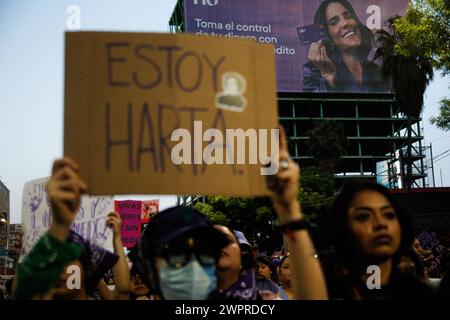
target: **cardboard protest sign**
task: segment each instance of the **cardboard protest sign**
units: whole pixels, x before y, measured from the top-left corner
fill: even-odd
[[[129,200],[119,201],[115,200],[115,211],[119,213],[121,217],[122,222],[121,235],[123,246],[127,248],[131,248],[135,245],[137,240],[140,236],[141,219],[142,205],[142,201]]]
[[[22,217],[21,221],[24,235],[21,252],[21,258],[28,253],[41,236],[48,230],[52,218],[50,202],[45,191],[45,184],[48,178],[42,178],[25,183],[22,198]],[[81,204],[76,218],[71,229],[94,244],[112,251],[112,230],[106,224],[106,217],[108,213],[114,210],[114,202],[112,197],[94,197],[84,195],[81,199]]]
[[[155,200],[150,200],[142,201],[141,222],[142,223],[148,223],[159,211],[159,200],[157,199]]]
[[[186,34],[111,33],[101,32],[67,32],[66,37],[64,153],[72,158],[80,165],[82,178],[87,182],[90,194],[185,194],[266,195],[265,177],[261,175],[261,165],[269,162],[275,144],[273,129],[277,124],[276,85],[273,46],[249,40],[237,40],[202,37]]]

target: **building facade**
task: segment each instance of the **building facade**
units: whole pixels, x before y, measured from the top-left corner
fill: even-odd
[[[10,219],[10,191],[2,181],[0,181],[0,219],[4,219],[4,222],[0,222],[0,249],[6,249],[8,226]]]

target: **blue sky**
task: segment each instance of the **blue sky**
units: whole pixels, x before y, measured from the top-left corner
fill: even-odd
[[[144,32],[169,32],[168,21],[177,0],[129,0],[125,1],[97,0],[0,0],[0,133],[0,180],[4,182],[11,191],[10,205],[11,223],[20,223],[22,190],[25,182],[50,175],[52,161],[63,154],[63,121],[64,61],[64,34],[69,15],[66,11],[70,5],[78,5],[81,10],[81,30],[137,31]],[[162,208],[175,204],[175,197],[160,197]]]
[[[11,223],[20,223],[22,189],[25,182],[49,175],[52,161],[62,155],[63,141],[64,33],[69,15],[66,11],[70,5],[77,5],[81,10],[81,30],[135,31],[148,32],[169,32],[168,21],[177,0],[69,0],[0,0],[0,176],[0,180],[4,182],[11,191]],[[450,81],[442,78],[437,74],[436,79],[430,86],[426,94],[426,106],[423,114],[426,144],[433,143],[433,150],[436,155],[450,148],[450,134],[437,129],[430,125],[428,119],[437,112],[439,99],[450,94],[447,85]],[[440,186],[440,169],[442,169],[444,185],[450,186],[450,157],[435,164],[436,184]],[[174,203],[174,197],[164,197],[162,201],[162,207],[168,206]]]

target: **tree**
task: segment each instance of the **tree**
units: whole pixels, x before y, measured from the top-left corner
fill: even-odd
[[[194,205],[194,207],[205,215],[208,219],[210,221],[215,224],[228,225],[230,224],[230,219],[223,213],[219,211],[215,211],[214,207],[210,203],[206,203],[198,202]]]
[[[300,192],[299,196],[305,218],[312,226],[311,235],[317,249],[320,251],[331,244],[329,226],[328,210],[334,199],[337,189],[333,173],[324,171],[317,167],[308,167],[301,170]]]
[[[441,70],[445,74],[450,74],[450,1],[446,0],[412,0],[406,14],[396,20],[393,26],[397,33],[402,36],[402,41],[396,44],[398,51],[405,56],[421,56],[431,61],[434,68]]]
[[[276,215],[272,208],[272,204],[269,198],[265,197],[257,197],[253,198],[247,197],[236,197],[212,196],[207,198],[206,203],[196,203],[195,207],[206,216],[211,222],[225,225],[233,229],[241,231],[244,233],[251,244],[257,245],[270,251],[275,249],[276,245],[282,243],[281,235],[277,235],[274,224]]]
[[[411,2],[407,12],[404,16],[396,20],[394,24],[394,28],[402,37],[402,41],[396,45],[396,49],[401,53],[408,56],[420,55],[430,60],[434,68],[441,70],[443,74],[450,74],[450,1],[446,0],[415,0]],[[449,99],[443,99],[440,103],[440,115],[432,118],[431,123],[444,130],[450,130],[450,103]]]
[[[442,99],[440,103],[440,113],[438,116],[430,118],[430,122],[435,125],[439,128],[445,131],[450,131],[450,99]]]
[[[282,235],[275,227],[275,223],[276,215],[272,207],[272,203],[270,199],[266,197],[258,197],[252,198],[215,196],[207,197],[206,203],[197,202],[194,206],[214,223],[223,224],[231,228],[244,232],[250,243],[264,249],[269,253],[280,248],[283,244]],[[335,191],[335,187],[333,175],[325,172],[318,168],[310,167],[301,170],[301,176],[299,196],[302,205],[302,209],[306,220],[316,227],[312,232],[313,239],[318,243],[322,243],[321,238],[326,235],[320,231],[322,225],[326,224],[326,212],[328,207],[333,199]]]
[[[407,189],[411,189],[413,180],[412,173],[412,121],[418,119],[423,109],[424,94],[427,86],[433,78],[434,73],[431,58],[422,55],[419,49],[413,49],[410,43],[411,48],[410,51],[402,51],[398,49],[402,44],[403,36],[395,29],[395,24],[399,17],[394,17],[388,21],[388,27],[390,32],[383,30],[377,31],[378,39],[380,46],[377,50],[375,55],[375,59],[382,58],[382,72],[385,77],[391,79],[393,88],[397,99],[400,111],[406,115],[407,119],[408,142],[407,161],[407,173],[404,181]]]
[[[328,173],[333,173],[337,162],[340,157],[346,154],[348,143],[343,126],[333,121],[322,121],[313,129],[308,131],[307,134],[309,138],[307,145],[308,153],[312,155],[317,162],[320,169]]]

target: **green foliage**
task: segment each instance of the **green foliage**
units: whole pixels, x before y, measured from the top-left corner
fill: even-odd
[[[211,222],[215,224],[228,225],[230,222],[229,218],[223,213],[219,211],[215,211],[212,205],[208,203],[203,203],[199,202],[194,205],[194,207],[206,216]]]
[[[396,45],[396,50],[405,56],[421,56],[431,60],[434,68],[441,70],[445,74],[450,74],[450,2],[447,0],[412,0],[405,16],[400,18],[395,21],[394,28],[399,35],[401,35],[402,41]]]
[[[348,143],[343,126],[333,121],[322,121],[317,123],[314,129],[308,131],[307,134],[309,138],[307,145],[308,154],[311,154],[317,162],[320,169],[326,172],[333,172],[337,162],[340,157],[346,154]]]
[[[323,172],[323,171],[316,167],[307,167],[301,169],[301,186],[303,191],[310,192],[316,192],[330,196],[334,194],[335,190],[335,185],[334,178],[332,174]]]
[[[249,198],[216,196],[207,197],[206,203],[196,203],[195,207],[209,218],[214,223],[226,225],[232,229],[243,231],[250,243],[265,249],[270,252],[282,246],[282,234],[275,229],[276,214],[273,209],[271,200],[266,197]],[[335,190],[333,175],[325,173],[317,168],[303,168],[301,175],[301,191],[299,195],[304,215],[307,220],[320,226],[325,218],[324,213],[327,207],[332,201]]]
[[[325,172],[317,167],[308,167],[301,170],[301,188],[299,196],[305,218],[309,222],[315,227],[311,233],[316,246],[319,251],[330,243],[329,235],[326,231],[328,227],[328,209],[334,199],[335,194],[337,190],[333,174]]]
[[[411,3],[405,16],[396,20],[393,26],[397,33],[401,35],[402,41],[395,46],[396,50],[401,54],[405,56],[421,56],[431,61],[433,67],[442,71],[443,74],[450,74],[450,1],[446,0],[413,0]],[[443,99],[440,103],[440,115],[432,118],[431,123],[446,131],[450,130],[450,115],[449,117],[450,104],[449,99]]]
[[[420,48],[412,48],[412,44],[409,45],[410,49],[406,55],[395,48],[402,47],[405,42],[404,34],[399,32],[396,28],[397,23],[402,17],[395,17],[389,20],[389,32],[385,30],[380,30],[376,33],[379,36],[378,41],[381,45],[376,52],[375,59],[382,58],[382,72],[385,77],[391,79],[393,87],[400,109],[407,117],[414,118],[418,118],[422,112],[423,106],[423,96],[427,86],[432,79],[434,75],[431,58],[423,55]]]
[[[206,215],[209,219],[215,223],[226,225],[232,229],[240,230],[244,233],[249,241],[254,244],[258,243],[261,246],[268,247],[272,246],[267,243],[266,236],[273,237],[275,232],[273,223],[275,219],[275,216],[270,199],[261,197],[262,198],[227,197],[223,196],[213,196],[207,198],[207,204],[198,203],[194,206]],[[261,236],[265,236],[263,240]]]
[[[412,131],[411,127],[412,119],[419,117],[422,111],[425,91],[429,83],[433,78],[434,74],[433,67],[433,58],[426,53],[420,46],[420,42],[415,42],[408,38],[407,33],[396,25],[403,19],[400,17],[394,17],[388,21],[389,32],[385,30],[377,30],[378,42],[382,45],[376,50],[375,59],[382,58],[382,72],[385,77],[390,79],[397,99],[400,111],[404,113],[407,117],[408,143],[408,149],[407,154],[409,158],[407,162],[407,172],[404,181],[407,189],[411,188],[413,179],[412,176]],[[413,22],[417,23],[418,12],[414,12]]]
[[[439,128],[445,131],[450,131],[450,99],[442,99],[440,103],[440,114],[437,116],[430,119],[431,123],[435,125]]]

